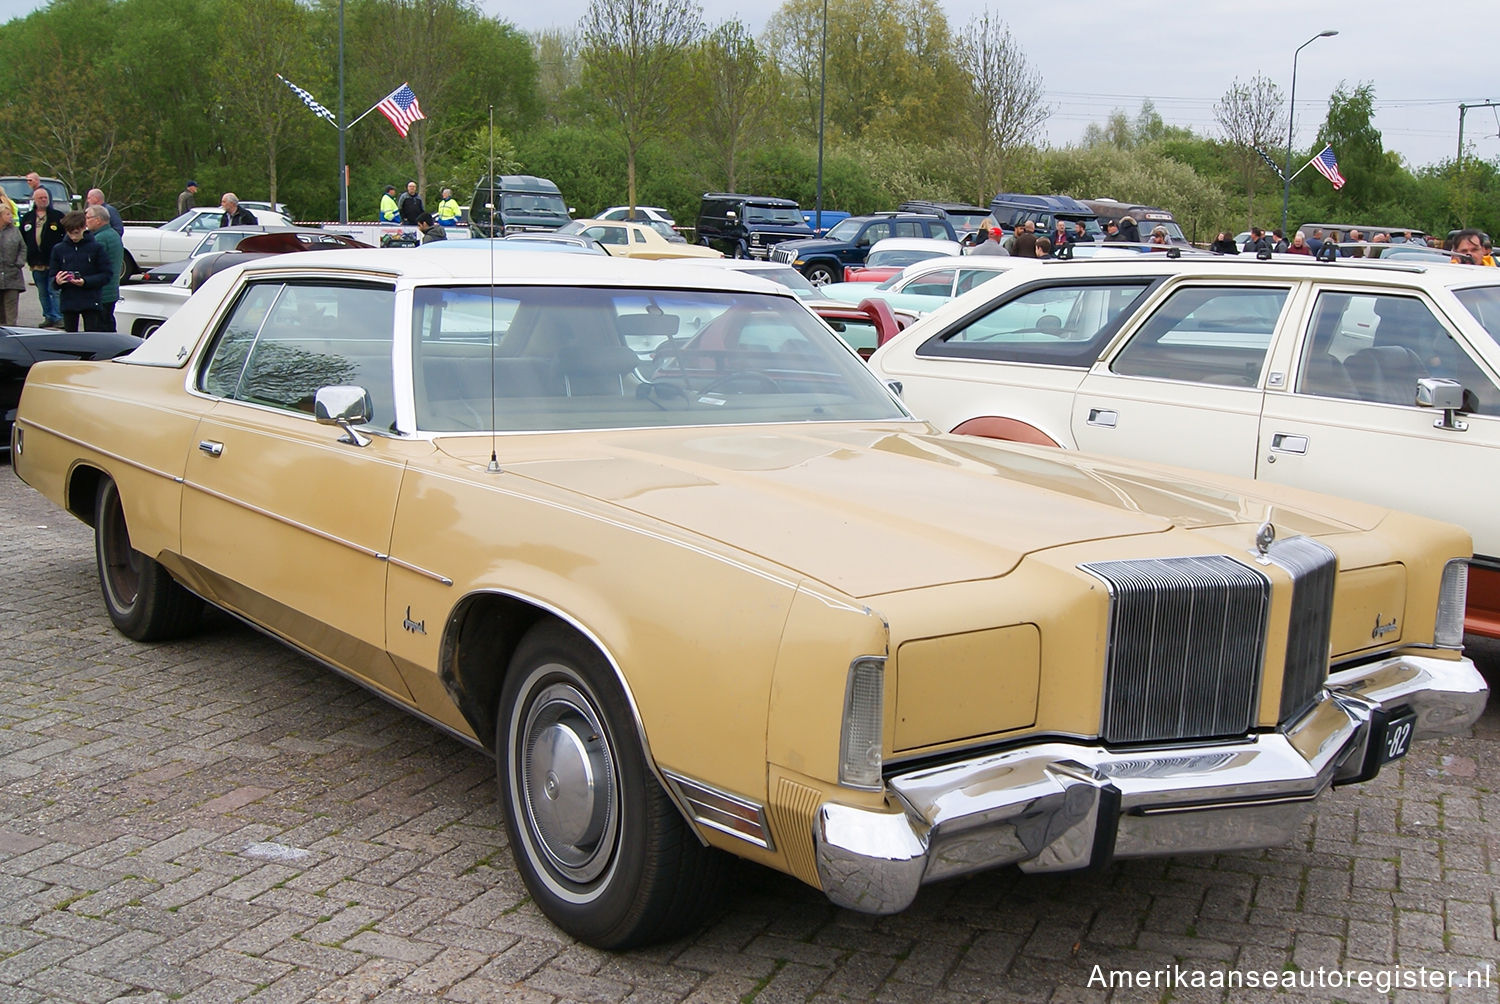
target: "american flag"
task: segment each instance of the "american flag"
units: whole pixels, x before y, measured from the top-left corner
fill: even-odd
[[[331,124],[337,125],[334,114],[319,102],[306,90],[294,84],[278,73],[277,78],[287,85],[308,108],[316,115],[326,120]]]
[[[1331,182],[1335,190],[1341,189],[1347,182],[1339,171],[1335,156],[1330,145],[1325,145],[1325,149],[1312,160],[1312,166],[1321,174]]]
[[[378,109],[388,119],[401,137],[405,138],[412,123],[425,117],[421,110],[416,96],[407,83],[403,84],[376,105]]]

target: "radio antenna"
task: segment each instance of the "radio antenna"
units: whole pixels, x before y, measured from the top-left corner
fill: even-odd
[[[488,200],[489,212],[488,231],[490,235],[488,242],[490,277],[490,311],[491,325],[490,348],[491,417],[490,426],[492,445],[491,455],[487,469],[488,473],[501,473],[497,458],[496,385],[496,346],[495,303],[496,293],[495,272],[494,217],[498,208],[495,204],[494,110],[492,102],[489,106],[489,153]]]

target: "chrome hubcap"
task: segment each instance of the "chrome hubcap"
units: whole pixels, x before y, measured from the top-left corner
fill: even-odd
[[[610,863],[619,821],[617,776],[610,746],[594,705],[579,688],[570,683],[552,683],[541,690],[527,711],[522,734],[520,777],[522,800],[538,844],[552,866],[569,880],[582,883],[596,879]]]

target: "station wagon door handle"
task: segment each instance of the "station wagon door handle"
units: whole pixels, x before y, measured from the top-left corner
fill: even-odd
[[[1272,435],[1271,450],[1276,452],[1306,455],[1309,440],[1307,436],[1278,433]]]
[[[213,457],[221,456],[223,450],[223,444],[217,441],[203,440],[198,445],[199,450]]]
[[[1115,428],[1119,417],[1115,410],[1092,408],[1088,412],[1087,424],[1107,428]]]

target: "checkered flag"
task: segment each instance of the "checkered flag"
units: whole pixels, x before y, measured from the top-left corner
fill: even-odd
[[[333,113],[319,102],[306,90],[294,84],[278,73],[277,78],[287,85],[297,96],[314,114],[336,126],[337,122]]]
[[[1285,176],[1281,167],[1277,165],[1267,153],[1257,147],[1251,147],[1255,151],[1271,169],[1279,179],[1285,181]]]

